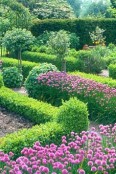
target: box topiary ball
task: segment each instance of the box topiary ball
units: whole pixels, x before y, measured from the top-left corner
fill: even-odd
[[[25,81],[25,87],[29,96],[37,99],[38,95],[37,97],[38,91],[38,82],[37,77],[41,74],[46,73],[50,71],[58,71],[57,67],[55,65],[48,63],[44,63],[40,64],[40,65],[33,68],[30,72],[26,80]]]
[[[70,98],[70,100],[65,102],[63,102],[63,105],[59,107],[59,110],[57,116],[57,122],[61,124],[62,124],[62,126],[64,130],[67,134],[73,131],[79,133],[84,130],[87,130],[88,128],[89,121],[88,120],[88,114],[87,105],[84,103],[78,100],[76,99],[78,98]]]
[[[23,77],[21,73],[19,71],[17,67],[7,67],[9,68],[4,68],[3,71],[2,75],[3,73],[3,81],[5,86],[11,88],[18,88],[22,86]]]

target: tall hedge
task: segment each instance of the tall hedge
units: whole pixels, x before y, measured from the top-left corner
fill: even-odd
[[[72,19],[74,20],[66,19],[48,19],[39,21],[35,21],[33,22],[33,26],[31,27],[31,31],[36,37],[40,35],[45,31],[57,31],[63,29],[67,31],[76,33],[80,38],[80,44],[81,48],[84,44],[92,44],[89,34],[90,31],[91,33],[94,29],[95,31],[96,26],[98,26],[103,29],[105,30],[104,34],[106,37],[106,44],[111,43],[116,43],[116,19],[112,18],[108,18],[110,19]]]

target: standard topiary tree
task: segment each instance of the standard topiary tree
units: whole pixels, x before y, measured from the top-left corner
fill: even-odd
[[[7,48],[7,50],[11,52],[12,51],[16,53],[17,53],[18,63],[20,69],[22,70],[22,59],[21,55],[22,51],[28,48],[33,42],[35,38],[34,37],[31,33],[31,32],[25,29],[18,28],[14,28],[11,30],[7,31],[4,37],[3,38],[3,42],[2,40],[3,45]]]
[[[57,32],[51,32],[51,34],[49,38],[48,45],[51,49],[52,49],[53,53],[57,55],[57,58],[61,60],[61,65],[62,63],[61,67],[61,71],[67,72],[66,71],[66,62],[65,57],[68,53],[70,45],[70,38],[67,32],[63,30],[61,30]]]
[[[11,88],[18,88],[22,86],[23,77],[21,73],[19,71],[17,67],[7,67],[9,68],[4,68],[3,71],[2,75],[3,73],[3,81],[5,86]]]
[[[63,105],[59,107],[59,110],[57,116],[57,122],[61,124],[62,124],[62,126],[64,130],[67,134],[73,131],[78,133],[84,130],[87,130],[88,128],[88,114],[87,105],[84,103],[80,101],[75,97],[76,98],[70,98],[70,100],[65,102],[63,102]]]
[[[42,64],[33,68],[30,72],[26,80],[25,81],[25,87],[27,91],[29,96],[34,98],[38,98],[37,94],[38,92],[38,82],[37,77],[41,74],[46,73],[50,71],[58,71],[57,67],[54,65],[47,63],[42,63]]]

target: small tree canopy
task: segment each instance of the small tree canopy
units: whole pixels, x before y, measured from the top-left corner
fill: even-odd
[[[17,28],[13,28],[12,30],[8,30],[3,38],[3,42],[2,40],[3,46],[5,46],[9,52],[10,50],[14,51],[18,51],[19,49],[24,50],[28,48],[33,42],[35,38],[30,31],[29,31],[25,29]]]

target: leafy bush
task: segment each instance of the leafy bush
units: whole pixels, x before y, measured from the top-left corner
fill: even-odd
[[[110,64],[109,67],[109,76],[113,78],[114,79],[116,79],[116,64]]]
[[[71,72],[68,74],[72,75],[79,76],[84,78],[93,80],[100,83],[105,84],[112,88],[116,88],[116,80],[111,79],[113,78],[103,77],[102,75],[102,77],[97,75],[84,73],[77,71],[78,72],[74,71],[76,72]]]
[[[22,86],[23,77],[21,73],[19,71],[17,67],[9,67],[7,68],[3,68],[3,72],[2,75],[3,73],[3,78],[4,84],[6,87],[13,88],[18,88]]]
[[[116,95],[116,90],[115,88],[111,88],[106,85],[99,83],[95,82],[95,81],[79,77],[80,76],[72,76],[65,73],[53,72],[48,72],[48,73],[40,75],[38,78],[38,90],[36,94],[37,97],[43,99],[44,97],[44,101],[47,101],[55,105],[61,105],[62,98],[63,100],[67,100],[71,97],[74,96],[78,98],[80,100],[88,104],[89,113],[89,117],[90,119],[104,123],[112,123],[116,122]]]
[[[103,68],[104,68],[105,64],[104,60],[102,59],[101,55],[97,54],[95,50],[88,51],[87,49],[87,51],[83,50],[79,51],[78,52],[78,56],[77,56],[79,59],[80,64],[80,68],[82,72],[91,73],[100,73]]]
[[[77,33],[71,33],[69,34],[70,40],[70,48],[73,49],[78,49],[79,47],[79,37],[75,34]]]
[[[39,64],[34,62],[24,61],[22,61],[22,72],[24,79],[28,76],[29,72],[29,70],[30,72],[32,68],[38,65],[39,67]],[[2,59],[3,63],[3,67],[10,67],[14,66],[18,67],[18,60],[16,59],[4,57]]]
[[[37,66],[32,69],[29,74],[25,82],[25,87],[28,93],[28,95],[34,98],[38,97],[36,95],[36,94],[38,90],[38,83],[37,78],[40,74],[49,72],[50,71],[58,71],[58,70],[55,65],[50,64],[46,63],[43,63],[39,66]]]
[[[62,141],[60,139],[63,134],[63,131],[60,125],[61,124],[59,124],[55,122],[49,122],[44,124],[33,126],[32,128],[28,129],[23,129],[17,132],[15,132],[11,134],[9,134],[2,138],[0,138],[0,150],[1,148],[4,152],[8,153],[12,151],[14,154],[15,152],[15,158],[19,156],[21,151],[24,147],[32,147],[33,143],[36,141],[40,141],[42,145],[51,144],[49,143],[54,143],[58,144]]]
[[[72,131],[77,132],[81,132],[83,130],[87,130],[88,126],[88,113],[86,104],[84,104],[84,103],[80,101],[75,98],[70,98],[70,100],[65,102],[64,102],[62,106],[60,106],[57,116],[57,119],[58,123],[62,124],[62,127],[64,127],[64,129],[67,134],[71,132]]]
[[[3,85],[3,78],[1,74],[0,75],[0,89]]]
[[[33,99],[23,95],[15,92],[7,88],[3,87],[1,88],[0,89],[0,106],[1,106],[7,109],[8,111],[16,113],[22,116],[36,124],[44,123],[48,121],[53,120],[57,112],[58,108],[54,107],[49,104],[39,101]]]

